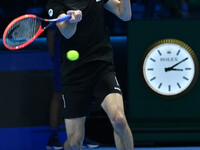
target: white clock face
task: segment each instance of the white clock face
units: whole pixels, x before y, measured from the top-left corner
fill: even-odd
[[[143,67],[143,75],[146,82],[151,89],[157,93],[162,95],[169,96],[176,95],[186,90],[192,82],[194,78],[195,74],[195,63],[192,56],[191,55],[185,48],[177,44],[173,43],[164,43],[158,45],[149,51],[144,60]]]

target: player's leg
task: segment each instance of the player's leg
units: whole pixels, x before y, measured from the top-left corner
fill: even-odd
[[[122,95],[117,93],[112,93],[108,95],[107,95],[101,105],[103,109],[104,109],[108,116],[114,129],[114,133],[115,143],[118,150],[133,150],[133,139],[132,134],[127,122],[124,111]]]
[[[120,86],[115,75],[114,67],[112,63],[103,62],[99,62],[99,65],[97,73],[97,81],[93,89],[93,94],[99,103],[100,102],[102,107],[107,114],[110,120],[114,130],[114,136],[116,145],[118,150],[133,150],[133,138],[125,116],[123,102],[122,96],[122,92],[120,88]]]
[[[65,119],[65,124],[67,136],[67,139],[64,145],[64,149],[67,150],[80,150],[82,149],[82,145],[85,133],[85,124],[86,116],[88,115],[91,102],[90,95],[90,91],[87,80],[87,73],[89,72],[85,71],[87,68],[80,67],[80,68],[67,75],[62,81],[62,95],[61,95],[63,103],[62,108],[63,106],[63,116]]]
[[[50,123],[50,127],[53,128],[57,128],[59,124],[60,120],[61,119],[59,119],[61,115],[61,110],[60,112],[61,108],[61,93],[56,91],[53,93],[52,99],[50,105],[50,118],[49,116]]]
[[[85,133],[85,121],[86,117],[82,117],[78,118],[70,119],[65,119],[65,123],[67,135],[67,139],[64,145],[64,150],[80,150],[82,149],[82,145]]]
[[[60,73],[59,60],[58,61],[59,57],[58,53],[56,56],[56,54],[58,49],[56,49],[55,57],[54,62],[54,89],[52,97],[50,104],[49,113],[49,122],[51,135],[50,135],[47,146],[47,149],[54,149],[59,150],[63,149],[63,145],[59,140],[58,132],[60,120],[61,118],[61,110],[62,106],[61,93]]]
[[[63,149],[63,144],[61,144],[60,140],[59,142],[58,131],[58,126],[60,121],[61,111],[60,112],[61,108],[61,96],[60,92],[54,92],[51,100],[50,107],[49,117],[50,127],[50,136],[48,141],[47,148],[48,150],[55,149],[59,150]]]

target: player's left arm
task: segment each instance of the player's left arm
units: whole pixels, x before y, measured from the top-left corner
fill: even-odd
[[[107,4],[106,2],[104,6],[106,9],[114,14],[122,20],[125,21],[129,21],[131,19],[132,13],[131,8],[131,4],[130,0],[108,0]]]

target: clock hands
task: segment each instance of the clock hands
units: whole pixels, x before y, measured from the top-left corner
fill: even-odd
[[[178,69],[174,68],[174,67],[187,60],[188,58],[187,56],[186,58],[177,63],[170,67],[165,68],[165,72],[172,71],[183,71],[183,69]]]
[[[187,56],[186,58],[175,64],[176,65],[171,66],[171,68],[173,68],[183,62],[187,60],[188,58]]]
[[[174,70],[172,71],[183,71],[183,69],[178,69],[174,68],[166,71],[166,70],[165,68],[166,73],[168,71]]]

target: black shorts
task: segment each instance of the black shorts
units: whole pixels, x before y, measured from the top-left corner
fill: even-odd
[[[101,61],[97,61],[95,62],[89,63],[84,65],[73,71],[68,75],[65,76],[62,80],[62,90],[63,108],[64,118],[76,118],[86,116],[89,114],[90,108],[93,101],[97,101],[98,104],[101,104],[104,99],[108,94],[113,93],[117,93],[122,94],[119,83],[118,82],[115,73],[113,64],[108,62]]]

